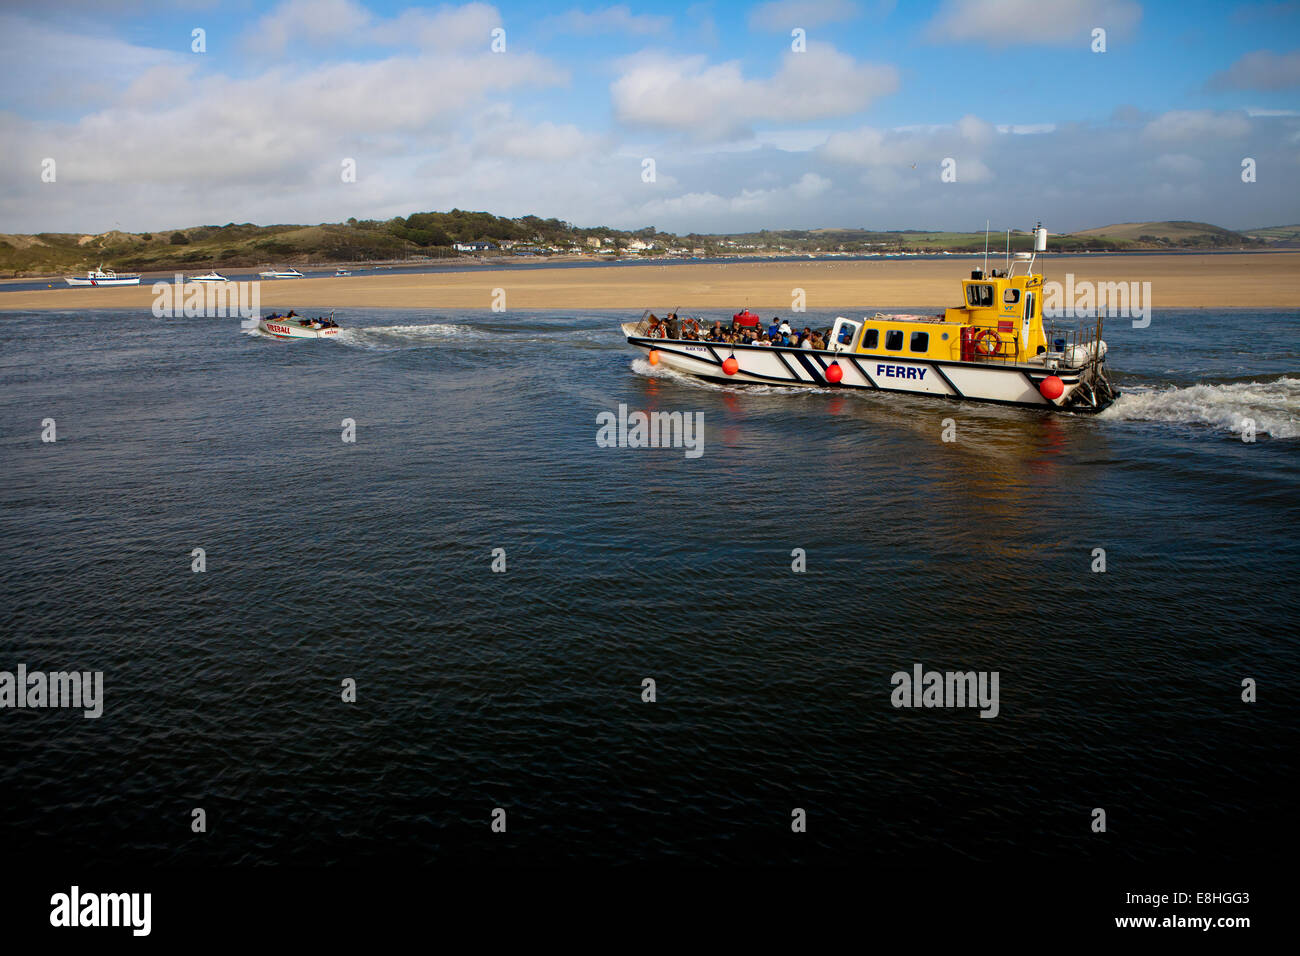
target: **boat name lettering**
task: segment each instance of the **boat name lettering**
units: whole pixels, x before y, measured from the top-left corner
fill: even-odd
[[[887,377],[895,377],[919,380],[923,380],[927,369],[910,366],[899,366],[878,364],[876,368],[877,374]]]

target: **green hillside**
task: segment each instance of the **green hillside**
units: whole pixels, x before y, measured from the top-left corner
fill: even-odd
[[[559,220],[535,217],[504,218],[487,213],[454,209],[449,212],[425,212],[383,221],[350,219],[345,223],[258,226],[250,223],[198,226],[147,233],[0,235],[0,277],[70,274],[103,265],[121,271],[156,272],[403,260],[457,256],[453,243],[484,241],[520,245],[562,254],[590,253],[592,241],[605,240],[604,251],[624,251],[635,239],[653,246],[639,254],[652,256],[674,248],[679,254],[728,255],[824,253],[979,252],[985,248],[985,233],[829,228],[810,230],[772,230],[730,235],[661,233],[652,227],[627,232],[604,227],[580,228]],[[1208,249],[1264,247],[1300,232],[1300,227],[1271,227],[1254,238],[1206,223],[1179,221],[1116,224],[1050,238],[1052,252],[1119,251],[1142,249]],[[1033,237],[1027,232],[1016,232],[1011,237],[1012,252],[1030,250]],[[1005,249],[1005,232],[990,231],[987,244],[991,253]]]
[[[454,210],[446,213],[422,213],[380,222],[352,220],[341,224],[257,226],[251,223],[201,226],[142,233],[111,232],[93,236],[73,234],[0,235],[0,276],[11,277],[84,271],[102,264],[119,271],[163,271],[173,269],[234,268],[267,265],[304,265],[308,263],[386,261],[416,258],[440,258],[458,255],[451,244],[481,240],[578,244],[590,236],[619,235],[611,229],[578,229],[556,220],[529,216],[510,220],[487,213]]]
[[[1236,247],[1253,244],[1242,234],[1207,223],[1190,221],[1165,221],[1161,222],[1140,222],[1116,224],[1075,232],[1072,237],[1081,239],[1091,237],[1123,244],[1130,243],[1143,248],[1175,247],[1180,248],[1217,248]]]
[[[1282,242],[1292,243],[1300,241],[1300,225],[1288,225],[1242,230],[1243,235],[1273,243]]]

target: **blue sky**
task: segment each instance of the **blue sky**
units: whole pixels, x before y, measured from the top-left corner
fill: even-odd
[[[652,4],[414,4],[349,0],[122,2],[110,17],[98,3],[19,3],[0,12],[0,232],[139,230],[228,221],[311,222],[386,217],[455,206],[633,228],[649,225],[680,232],[840,226],[953,229],[1031,225],[1040,218],[1055,232],[1144,219],[1200,219],[1234,228],[1300,222],[1300,2],[1141,2],[1137,0],[780,0],[771,3],[663,2]],[[497,27],[505,29],[505,51],[489,49]],[[205,52],[192,51],[194,29],[204,30]],[[1241,181],[1246,159],[1254,161],[1255,182]],[[1093,51],[1096,28],[1105,30],[1105,52]],[[794,29],[804,30],[805,50],[792,50]],[[52,158],[56,181],[40,176]],[[942,180],[946,160],[957,180]],[[350,161],[356,181],[340,175]]]

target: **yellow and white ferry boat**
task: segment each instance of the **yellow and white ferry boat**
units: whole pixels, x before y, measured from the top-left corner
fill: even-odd
[[[1059,409],[1080,412],[1098,412],[1109,406],[1118,395],[1107,376],[1101,321],[1075,329],[1043,327],[1043,274],[1035,269],[1038,255],[1046,251],[1046,230],[1039,226],[1034,233],[1034,252],[1016,253],[1002,270],[975,270],[962,282],[964,303],[933,316],[874,313],[861,319],[837,317],[822,350],[775,344],[748,344],[710,341],[685,330],[699,324],[687,319],[670,339],[669,324],[648,313],[638,322],[621,325],[629,343],[646,350],[651,363],[715,382],[847,388],[932,395],[942,398]]]

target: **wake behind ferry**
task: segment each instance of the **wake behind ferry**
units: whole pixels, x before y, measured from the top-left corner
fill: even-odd
[[[1118,395],[1108,378],[1101,320],[1075,329],[1044,328],[1042,318],[1043,274],[1035,269],[1038,255],[1046,251],[1046,230],[1040,225],[1034,230],[1034,251],[1010,255],[1005,270],[975,270],[962,283],[964,303],[933,316],[876,313],[858,320],[839,316],[827,334],[765,335],[756,316],[747,310],[734,316],[732,328],[703,330],[696,319],[659,318],[648,311],[639,322],[621,324],[628,342],[647,351],[649,362],[714,382],[846,388],[931,395],[951,399],[1037,407],[1092,413],[1106,409]]]

